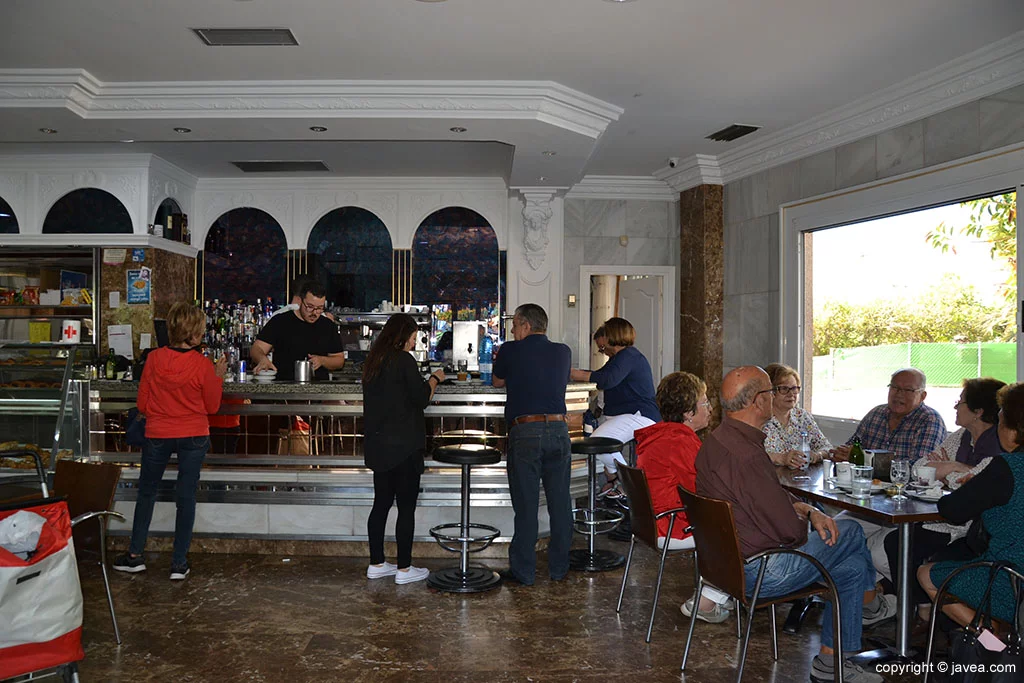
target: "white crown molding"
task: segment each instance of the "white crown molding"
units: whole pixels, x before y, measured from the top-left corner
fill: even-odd
[[[868,96],[796,125],[739,146],[717,157],[723,182],[731,182],[758,172],[903,125],[1024,83],[1024,30],[981,49]]]
[[[112,169],[131,170],[144,170],[149,168],[153,156],[149,154],[42,154],[38,155],[0,155],[0,169],[14,169],[22,171],[28,170],[32,171],[39,170],[51,171],[72,168]]]
[[[376,118],[537,120],[596,139],[625,111],[621,108],[552,81],[355,81],[351,80],[295,81],[184,81],[103,83],[83,69],[0,69],[0,107],[64,107],[85,119],[246,118]]]
[[[245,177],[231,178],[200,178],[195,189],[201,192],[272,191],[390,191],[448,192],[473,191],[499,191],[507,194],[509,189],[502,178],[470,177],[333,177],[327,178],[291,177],[260,177],[250,174]]]
[[[565,199],[599,199],[665,201],[670,202],[679,200],[678,192],[658,178],[641,176],[615,176],[587,175],[578,183],[572,187],[566,195]]]
[[[80,247],[119,247],[154,248],[194,258],[198,255],[198,249],[189,245],[145,234],[10,234],[0,236],[0,247],[30,247],[34,246],[45,247],[63,246]]]
[[[199,179],[186,171],[171,163],[157,156],[151,156],[150,169],[163,175],[181,184],[186,188],[194,191],[198,185]]]
[[[691,188],[706,184],[722,185],[723,181],[718,159],[711,155],[698,154],[681,160],[674,169],[667,166],[655,171],[654,176],[665,183],[678,193]]]

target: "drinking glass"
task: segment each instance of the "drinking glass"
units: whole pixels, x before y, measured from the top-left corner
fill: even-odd
[[[906,459],[898,459],[894,458],[891,462],[890,471],[891,482],[897,487],[897,494],[892,498],[898,501],[907,500],[907,496],[903,495],[903,490],[910,478],[910,462]]]
[[[856,465],[852,467],[851,492],[852,497],[860,499],[865,499],[870,497],[872,484],[873,468],[869,466],[862,466]]]

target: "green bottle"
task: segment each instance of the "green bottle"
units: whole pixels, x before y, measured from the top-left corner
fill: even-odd
[[[109,351],[105,367],[107,379],[116,379],[116,357],[113,349],[109,347]]]
[[[864,450],[859,439],[854,439],[849,455],[849,462],[853,465],[857,465],[864,466],[866,458]]]

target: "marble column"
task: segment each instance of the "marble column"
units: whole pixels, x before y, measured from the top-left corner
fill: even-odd
[[[720,412],[718,400],[723,370],[723,328],[724,240],[723,186],[705,184],[683,191],[680,195],[680,316],[679,367],[702,378],[708,384],[708,395],[713,407],[713,424],[718,424]]]

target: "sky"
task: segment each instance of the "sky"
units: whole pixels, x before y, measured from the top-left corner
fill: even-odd
[[[970,210],[956,204],[815,232],[813,242],[813,282],[814,308],[818,311],[827,300],[866,303],[876,299],[913,298],[915,293],[939,283],[952,273],[958,275],[964,284],[973,284],[981,300],[990,303],[999,301],[998,286],[1005,281],[1006,273],[991,257],[988,243],[955,234],[952,241],[957,251],[944,253],[926,242],[925,235],[941,222],[958,227],[969,223]],[[856,277],[855,286],[851,286],[851,277]]]

